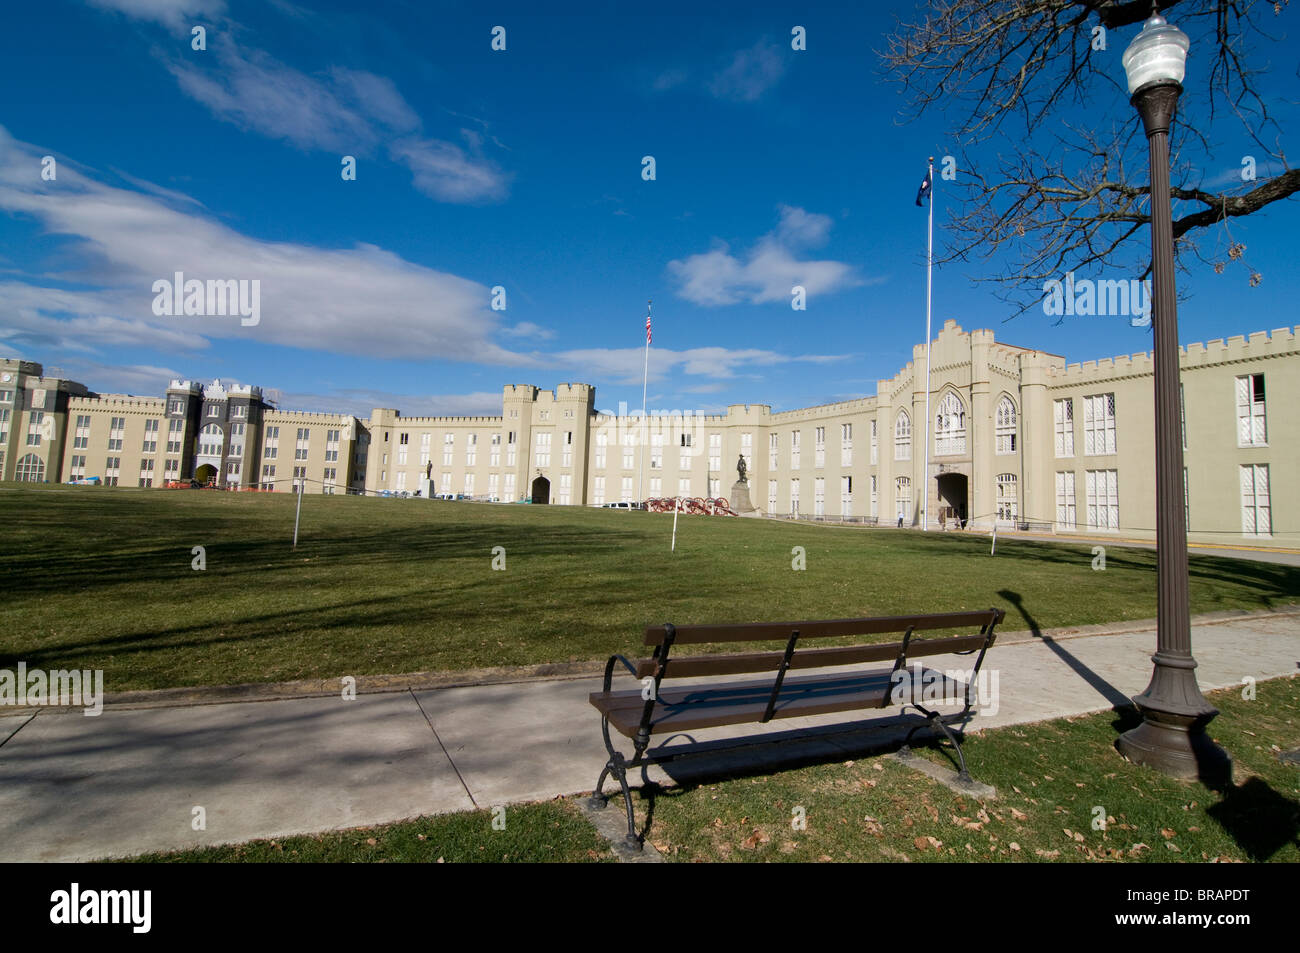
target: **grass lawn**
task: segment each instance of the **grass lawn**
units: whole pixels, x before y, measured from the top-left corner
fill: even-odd
[[[381,826],[166,853],[147,854],[127,859],[131,862],[160,863],[339,863],[594,862],[615,860],[608,846],[569,801],[556,801],[509,806],[503,817],[504,829],[493,828],[494,815],[486,810],[461,812]]]
[[[1137,725],[1135,713],[1103,713],[971,734],[964,748],[974,778],[996,786],[999,797],[983,802],[959,794],[894,761],[880,757],[808,767],[767,776],[733,779],[698,787],[660,791],[655,797],[650,841],[673,861],[1123,861],[1127,862],[1300,861],[1300,767],[1280,762],[1277,752],[1300,747],[1300,675],[1257,683],[1257,698],[1247,702],[1238,688],[1208,695],[1221,713],[1211,725],[1211,733],[1234,757],[1233,786],[1221,793],[1128,763],[1112,748],[1118,732]],[[794,808],[805,811],[806,830],[793,830]],[[951,765],[939,750],[917,749],[917,754]],[[1095,829],[1093,819],[1105,817],[1105,829]],[[645,802],[637,804],[642,824]]]
[[[303,502],[300,546],[292,552],[293,496],[7,484],[0,489],[0,516],[10,528],[0,558],[0,667],[104,669],[107,691],[590,660],[638,649],[642,627],[655,623],[732,622],[928,612],[1003,606],[1009,629],[1106,622],[1155,616],[1155,552],[1111,547],[1104,572],[1091,570],[1093,542],[1050,544],[1001,538],[994,558],[986,536],[835,527],[718,517],[681,517],[676,556],[669,554],[672,515],[573,508],[309,495]],[[1191,562],[1191,610],[1260,609],[1294,600],[1300,589],[1300,568],[1193,555]],[[506,571],[492,571],[493,547],[505,547]],[[806,571],[791,569],[794,546],[806,549]],[[195,546],[206,548],[206,570],[191,569]]]

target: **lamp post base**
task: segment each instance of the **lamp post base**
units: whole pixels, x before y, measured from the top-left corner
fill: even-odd
[[[1116,744],[1117,750],[1129,761],[1152,768],[1177,779],[1199,781],[1210,787],[1218,787],[1231,782],[1231,757],[1206,734],[1206,726],[1219,713],[1214,709],[1193,713],[1177,713],[1150,707],[1150,699],[1143,695],[1133,699],[1143,716],[1143,724],[1121,735]]]

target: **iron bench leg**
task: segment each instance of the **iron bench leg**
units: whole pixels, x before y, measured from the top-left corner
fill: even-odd
[[[637,850],[642,850],[642,842],[636,831],[633,805],[630,787],[627,778],[627,770],[628,763],[624,755],[613,747],[609,733],[608,718],[603,718],[602,723],[602,730],[606,746],[609,753],[609,760],[602,770],[592,795],[588,802],[590,808],[598,810],[607,807],[608,799],[603,792],[603,786],[606,779],[611,774],[618,780],[624,800],[628,826],[626,841],[628,846]],[[633,762],[633,766],[639,763],[645,746],[638,734]]]
[[[917,705],[903,705],[903,713],[909,708],[913,708],[927,720],[923,723],[916,725],[909,731],[899,752],[904,757],[911,757],[910,742],[916,732],[926,727],[937,728],[942,731],[952,745],[956,752],[959,760],[960,769],[958,773],[958,780],[965,785],[973,785],[974,781],[968,770],[960,744],[955,735],[949,729],[943,717],[937,712],[925,709]]]

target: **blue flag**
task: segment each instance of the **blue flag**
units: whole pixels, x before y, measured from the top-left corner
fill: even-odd
[[[923,206],[923,199],[930,194],[932,187],[931,171],[927,168],[927,173],[918,191],[916,199],[916,206]]]

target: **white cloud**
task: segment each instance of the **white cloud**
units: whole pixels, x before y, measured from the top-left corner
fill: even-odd
[[[92,6],[123,13],[133,18],[157,22],[167,26],[180,26],[199,17],[213,17],[224,12],[225,8],[224,0],[87,0]]]
[[[501,328],[500,334],[507,336],[542,339],[547,340],[555,338],[555,331],[542,327],[532,322],[524,321],[512,327]]]
[[[832,222],[828,216],[810,213],[801,208],[779,206],[780,220],[776,229],[765,235],[744,256],[733,255],[728,245],[718,241],[710,251],[669,262],[668,271],[678,281],[678,296],[702,306],[722,306],[746,302],[754,304],[776,301],[790,301],[793,286],[802,286],[809,297],[859,285],[881,283],[884,278],[860,279],[851,265],[831,260],[799,260],[795,253],[804,248],[825,243]]]
[[[94,293],[62,292],[17,281],[0,286],[9,305],[24,305],[9,332],[64,333],[89,345],[126,343],[164,348],[201,347],[207,337],[237,337],[286,346],[379,357],[430,358],[511,365],[534,364],[535,359],[504,350],[492,342],[498,322],[489,306],[489,290],[481,284],[413,263],[374,245],[332,249],[248,237],[188,206],[178,209],[155,196],[102,184],[81,173],[71,160],[60,163],[58,183],[47,183],[32,174],[42,152],[15,140],[0,126],[0,209],[39,221],[48,233],[70,237],[84,267],[77,280],[101,285]],[[239,317],[155,317],[152,312],[152,283],[180,271],[189,279],[258,279],[261,287],[261,324],[242,328]]]
[[[438,416],[501,416],[504,396],[501,391],[460,394],[425,395],[402,394],[370,389],[343,389],[322,393],[289,392],[280,395],[279,409],[350,414],[367,420],[374,408],[397,408],[403,417]]]
[[[660,381],[676,370],[688,375],[728,379],[755,372],[759,368],[794,362],[827,363],[844,359],[841,355],[788,355],[760,349],[730,349],[723,347],[701,347],[677,351],[655,347],[650,364],[650,380]],[[640,383],[642,379],[644,352],[641,348],[590,348],[567,351],[545,356],[548,362],[558,362],[561,367],[570,367],[590,380],[607,380],[619,384]]]
[[[710,92],[718,98],[744,102],[752,102],[757,100],[780,80],[785,68],[779,47],[761,39],[753,47],[737,52],[729,65],[715,76],[709,85]]]
[[[364,71],[334,68],[322,76],[310,75],[277,60],[261,49],[240,47],[223,34],[212,36],[209,45],[215,67],[208,58],[172,58],[165,63],[184,93],[207,107],[218,119],[304,149],[317,149],[352,155],[373,155],[386,145],[388,157],[409,167],[416,188],[430,197],[447,202],[499,201],[507,194],[510,177],[482,153],[482,133],[462,128],[468,147],[418,134],[422,123],[390,79]]]

